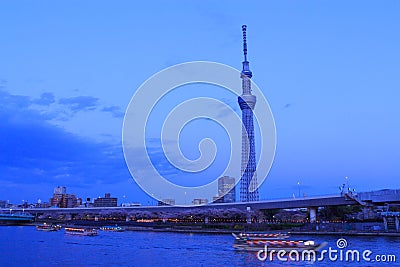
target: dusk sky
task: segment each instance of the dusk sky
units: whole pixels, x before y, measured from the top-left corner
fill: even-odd
[[[348,175],[350,187],[360,191],[400,188],[400,34],[400,1],[283,1],[252,1],[1,1],[0,9],[0,200],[9,200],[14,203],[28,202],[49,201],[55,186],[66,186],[68,192],[83,198],[103,196],[107,192],[123,201],[148,204],[152,201],[133,180],[125,162],[122,147],[122,127],[125,111],[136,89],[151,76],[167,67],[189,61],[211,61],[225,64],[240,70],[243,58],[241,25],[248,24],[248,53],[253,79],[269,102],[276,124],[276,155],[270,173],[260,188],[260,199],[288,198],[300,191],[308,196],[337,193]],[[211,134],[219,146],[216,165],[207,172],[206,182],[223,175],[219,167],[225,163],[231,147],[225,143],[226,134],[214,125],[200,121],[183,130],[180,141],[187,156],[196,158],[199,140]],[[235,96],[209,86],[198,85],[165,97],[164,102],[152,116],[148,137],[157,139],[164,115],[178,103],[195,96],[210,96],[224,101],[240,114]],[[171,172],[171,167],[161,163],[159,172]]]

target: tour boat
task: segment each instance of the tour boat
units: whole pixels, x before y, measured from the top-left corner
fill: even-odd
[[[233,233],[231,234],[238,240],[250,240],[254,239],[261,240],[278,240],[285,239],[289,238],[289,235],[285,234],[277,233],[241,233],[237,234]]]
[[[102,231],[117,232],[121,232],[125,231],[125,228],[123,228],[119,226],[115,225],[116,226],[104,226],[100,228]]]
[[[233,247],[238,250],[251,251],[259,251],[268,248],[268,252],[273,250],[278,251],[282,250],[290,252],[291,251],[306,251],[304,250],[319,252],[325,245],[326,247],[327,241],[320,244],[316,243],[311,240],[306,241],[300,240],[275,239],[262,239],[241,237],[237,235],[233,234],[235,238],[234,242]]]
[[[59,225],[49,224],[51,225],[44,223],[40,225],[35,226],[37,227],[35,228],[40,231],[57,231],[61,229],[62,228],[61,225]]]
[[[89,236],[93,236],[98,235],[98,233],[96,229],[87,228],[79,227],[66,227],[65,229],[65,233],[67,234],[78,235]]]

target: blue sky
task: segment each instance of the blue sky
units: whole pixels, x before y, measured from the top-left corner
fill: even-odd
[[[400,72],[399,1],[263,1],[249,3],[236,1],[56,1],[1,1],[0,9],[0,198],[14,202],[48,200],[54,187],[61,185],[67,186],[67,191],[82,197],[97,197],[107,192],[120,198],[125,195],[127,201],[139,201],[145,204],[151,201],[132,179],[124,161],[121,144],[121,133],[124,113],[135,90],[154,73],[178,63],[196,60],[215,61],[240,69],[242,59],[241,24],[248,24],[248,52],[253,78],[268,100],[275,118],[277,137],[276,157],[269,176],[260,189],[261,199],[290,197],[298,192],[298,180],[302,194],[313,195],[336,193],[347,175],[352,187],[359,191],[388,188],[400,188],[400,126],[399,122]],[[193,125],[181,136],[189,139],[183,142],[197,147],[190,132],[197,133],[200,126]],[[218,98],[223,99],[234,107],[237,101],[218,91]],[[225,136],[215,126],[216,141]],[[173,106],[175,102],[166,98],[166,107]],[[201,93],[212,94],[213,90],[207,88]],[[190,157],[191,149],[188,145],[185,150]],[[154,128],[160,127],[155,117]]]

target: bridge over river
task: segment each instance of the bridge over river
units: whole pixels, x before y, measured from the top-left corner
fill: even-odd
[[[265,200],[250,202],[220,203],[216,203],[198,206],[144,206],[122,207],[89,207],[67,208],[40,208],[18,209],[13,209],[14,212],[23,212],[35,215],[46,213],[48,215],[61,213],[66,214],[73,214],[89,212],[92,213],[99,213],[106,211],[140,211],[159,212],[163,211],[168,212],[178,212],[190,209],[229,209],[234,208],[244,210],[260,210],[281,209],[308,208],[310,212],[310,222],[316,222],[318,207],[331,206],[356,205],[361,205],[369,207],[391,203],[400,204],[400,190],[380,190],[378,191],[366,192],[355,194],[350,192],[336,195],[318,196],[270,200]],[[7,213],[10,209],[2,209],[0,213]]]

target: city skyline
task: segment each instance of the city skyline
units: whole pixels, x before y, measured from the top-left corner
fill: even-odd
[[[94,198],[109,192],[120,199],[126,195],[126,202],[147,202],[152,200],[134,182],[124,162],[121,145],[121,131],[124,112],[134,92],[147,78],[164,68],[179,63],[195,60],[215,61],[241,69],[241,24],[248,24],[251,37],[252,68],[256,71],[253,78],[268,100],[275,118],[277,133],[276,157],[269,175],[260,188],[260,199],[287,198],[293,195],[317,195],[339,193],[339,187],[348,180],[350,186],[358,191],[400,187],[397,159],[400,158],[400,127],[397,122],[400,111],[397,102],[400,86],[399,69],[400,55],[398,51],[400,39],[395,33],[400,23],[397,17],[399,7],[395,1],[380,3],[366,1],[323,3],[289,3],[276,1],[243,7],[240,2],[222,3],[188,3],[184,6],[178,1],[168,2],[169,11],[151,8],[155,2],[134,4],[127,1],[116,4],[97,2],[79,3],[80,8],[63,1],[52,3],[44,1],[36,3],[26,2],[22,5],[10,2],[0,4],[2,28],[0,38],[2,63],[0,67],[0,151],[0,199],[16,203],[26,200],[30,202],[46,198],[56,185],[64,185],[77,195]],[[183,152],[196,159],[198,140],[203,134],[195,129],[207,127],[224,146],[224,135],[218,127],[201,122],[182,132]],[[197,92],[186,91],[173,102],[167,95],[163,108],[169,110],[179,102],[196,94],[213,95],[227,103],[240,114],[235,98],[210,86],[197,86]],[[161,118],[156,116],[149,130],[156,139]],[[226,174],[216,168],[206,179],[216,179]],[[217,159],[217,167],[226,163],[226,152]],[[163,165],[161,171],[176,175],[173,168]]]

